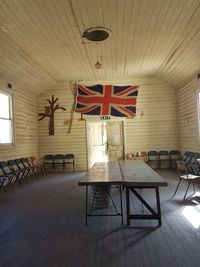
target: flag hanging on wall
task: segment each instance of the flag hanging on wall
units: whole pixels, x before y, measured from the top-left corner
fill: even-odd
[[[86,86],[78,84],[76,100],[75,111],[84,114],[91,115],[112,116],[123,117],[127,117],[131,118],[135,116],[136,110],[136,102],[138,91],[139,86],[122,86],[104,85]]]

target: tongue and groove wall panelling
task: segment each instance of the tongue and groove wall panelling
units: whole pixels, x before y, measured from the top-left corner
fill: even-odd
[[[126,151],[129,152],[145,151],[154,150],[170,150],[178,148],[178,139],[177,116],[177,98],[176,89],[165,83],[161,81],[153,79],[148,79],[148,82],[140,81],[136,84],[140,84],[137,105],[137,114],[135,118],[126,121]]]
[[[39,142],[39,157],[41,161],[45,154],[66,154],[73,153],[75,156],[75,165],[76,171],[83,170],[87,169],[86,142],[85,121],[80,121],[80,114],[73,112],[73,121],[70,134],[68,131],[70,126],[71,112],[73,108],[74,100],[74,96],[71,90],[69,85],[63,85],[59,83],[51,90],[45,91],[42,95],[38,96],[38,113],[44,111],[44,106],[48,106],[47,98],[51,99],[52,94],[56,98],[58,98],[59,105],[67,109],[66,111],[61,110],[57,110],[55,113],[54,124],[55,122],[55,131],[54,136],[48,136],[49,119],[45,118],[38,122]]]
[[[27,88],[18,86],[17,87],[14,83],[12,87],[13,97],[13,104],[14,108],[13,112],[14,120],[14,146],[0,146],[0,160],[5,160],[14,159],[22,157],[34,156],[38,157],[38,143],[37,120],[37,107],[35,95],[31,93]],[[7,83],[1,82],[1,89],[4,89]]]
[[[189,151],[193,151],[200,152],[199,130],[198,129],[198,118],[197,97],[197,90],[200,89],[199,83],[198,85],[197,79],[193,79],[192,81],[178,90],[178,108],[179,114],[178,118],[179,138],[179,149],[183,152],[189,150]]]

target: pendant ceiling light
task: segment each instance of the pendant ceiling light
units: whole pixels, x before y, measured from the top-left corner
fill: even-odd
[[[98,44],[98,43],[106,40],[110,37],[111,33],[111,31],[110,30],[103,27],[91,27],[84,31],[84,32],[82,36],[85,40],[89,40],[88,41],[97,43],[97,61],[94,65],[95,70],[96,69],[100,69],[102,68],[102,64],[99,59]],[[101,58],[102,60],[102,57]]]
[[[95,42],[99,42],[104,41],[109,38],[111,34],[110,30],[107,29],[103,27],[93,27],[91,28],[87,28],[89,29],[85,30],[82,36],[84,38],[90,41]]]
[[[102,67],[102,63],[101,63],[98,61],[97,61],[94,66],[95,69],[101,69]]]

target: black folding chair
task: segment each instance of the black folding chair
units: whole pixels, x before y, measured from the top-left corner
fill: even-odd
[[[16,179],[21,185],[23,178],[25,178],[25,173],[19,168],[14,160],[10,160],[9,159],[8,164],[13,173],[15,173],[16,177]]]
[[[170,156],[170,167],[172,168],[176,168],[177,166],[177,161],[181,160],[181,155],[180,151],[176,150],[172,150],[169,152]]]
[[[10,184],[9,178],[5,176],[1,175],[0,176],[0,189],[4,188],[3,189],[6,193],[6,187],[9,183]]]
[[[6,161],[2,161],[1,163],[0,161],[0,168],[1,174],[2,176],[6,176],[9,180],[10,186],[11,184],[13,188],[13,184],[17,181],[18,181],[20,174],[19,172],[15,172],[8,164]]]
[[[64,159],[64,163],[65,167],[68,165],[72,165],[73,167],[73,171],[75,171],[75,159],[74,154],[65,154]]]
[[[55,159],[54,155],[50,154],[48,154],[44,156],[43,163],[45,171],[46,171],[48,166],[50,166],[52,171],[56,170],[55,169],[55,164],[54,159]]]
[[[33,168],[29,163],[27,158],[21,158],[19,159],[23,166],[28,172],[28,174],[26,175],[30,176],[35,174],[34,166]],[[21,164],[20,165],[21,167]]]
[[[57,168],[58,170],[61,165],[63,172],[65,168],[65,161],[64,163],[65,157],[63,154],[56,154],[54,158],[54,160],[55,170]]]
[[[194,191],[192,195],[195,193],[195,183],[200,183],[200,176],[195,175],[188,172],[188,169],[187,164],[182,161],[178,161],[178,167],[179,177],[179,181],[175,190],[173,197],[175,196],[181,183],[183,180],[187,181],[188,184],[183,198],[184,199],[186,198],[189,188],[191,184],[193,185],[193,189]]]
[[[170,166],[170,155],[168,151],[166,150],[162,150],[157,154],[159,154],[159,158],[160,168],[169,168]]]
[[[148,151],[147,156],[148,164],[153,168],[158,168],[160,164],[159,163],[159,156],[157,151],[151,150],[153,151]]]

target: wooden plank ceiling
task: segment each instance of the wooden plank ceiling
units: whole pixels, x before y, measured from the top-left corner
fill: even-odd
[[[99,80],[110,80],[114,81],[134,79],[136,77],[144,77],[155,76],[171,84],[175,87],[180,87],[195,76],[200,70],[200,0],[0,0],[0,76],[12,81],[20,81],[29,88],[34,88],[36,94],[40,94],[44,90],[54,85],[56,81]],[[98,43],[84,42],[82,35],[85,29],[97,26],[104,26],[112,31],[111,37],[104,42]],[[102,64],[102,69],[98,70],[93,67],[98,59]]]

